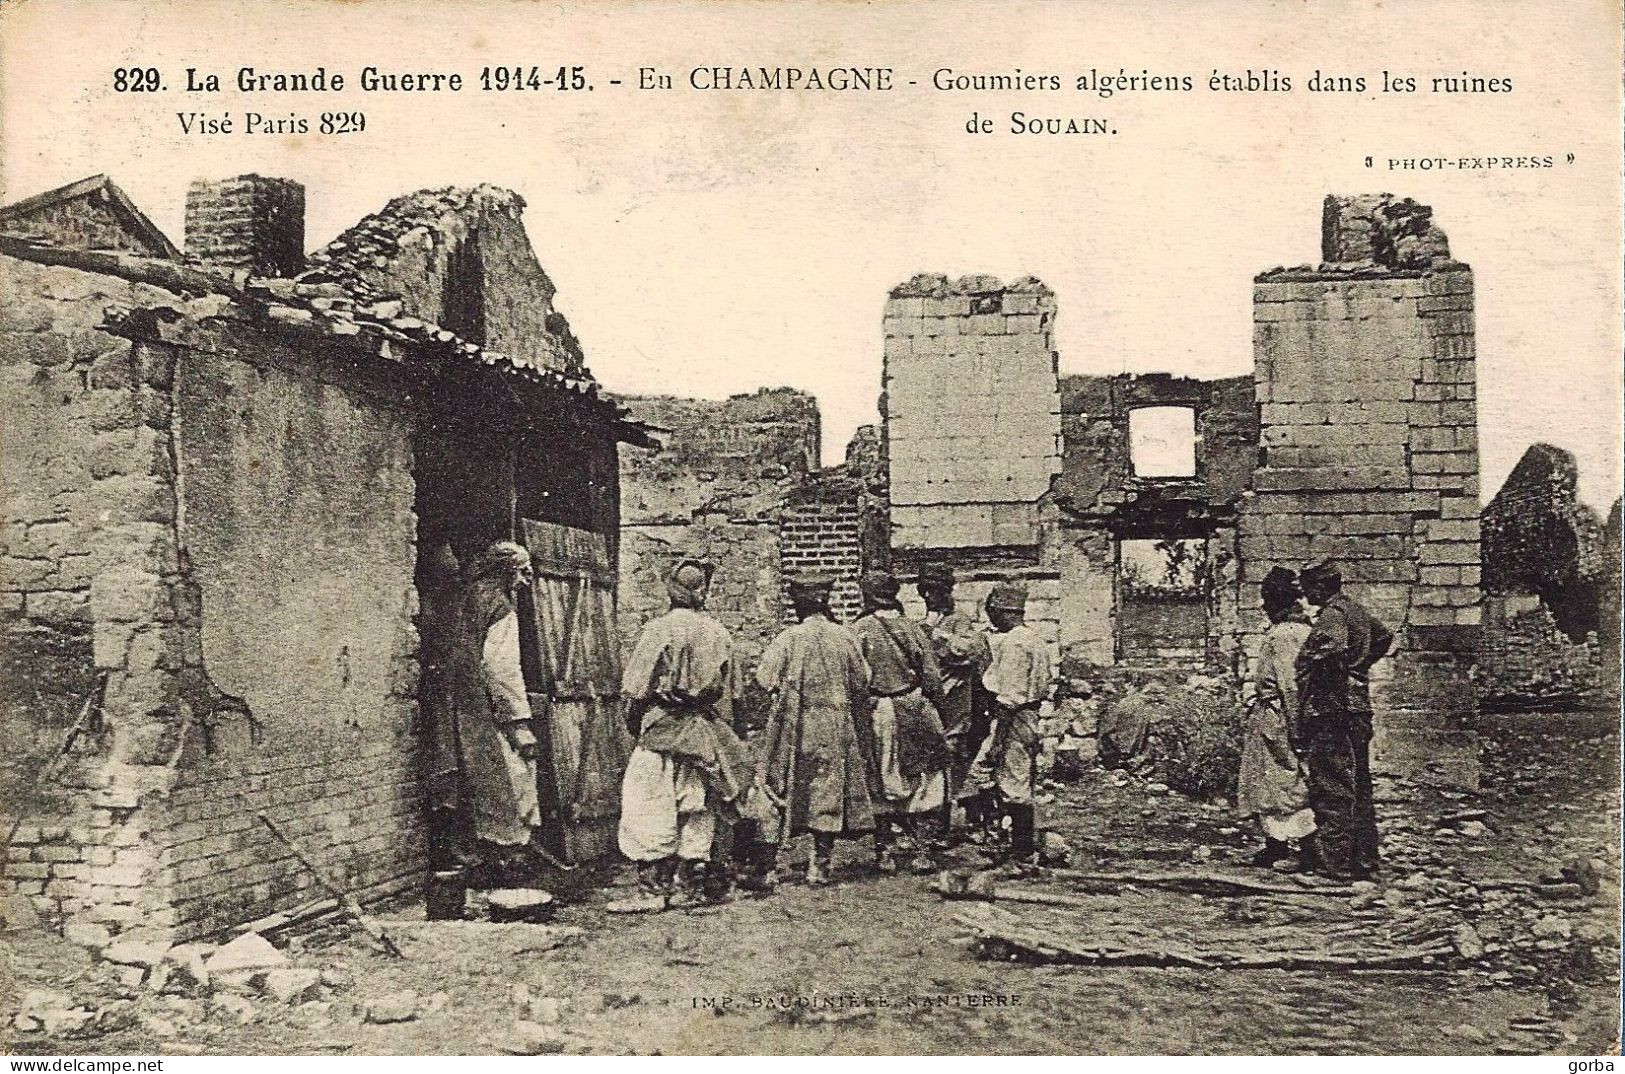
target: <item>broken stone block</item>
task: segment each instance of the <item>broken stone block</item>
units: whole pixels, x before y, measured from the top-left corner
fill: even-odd
[[[1532,929],[1534,936],[1542,938],[1554,938],[1567,939],[1572,936],[1572,924],[1568,918],[1555,914],[1548,914],[1537,920]]]
[[[42,1023],[43,1030],[48,1036],[65,1037],[78,1035],[91,1027],[96,1020],[96,1011],[86,1007],[75,1007],[71,1008],[49,1008],[37,1016]]]
[[[210,1008],[211,1013],[217,1013],[228,1019],[233,1020],[240,1025],[248,1025],[256,1019],[256,1012],[252,1003],[244,997],[233,994],[219,994],[212,1000]]]
[[[203,944],[184,944],[171,947],[165,954],[165,963],[170,969],[166,985],[166,991],[194,994],[201,994],[210,988],[210,974],[205,963],[205,957],[213,951],[212,946]]]
[[[135,966],[149,969],[162,963],[169,949],[169,944],[159,941],[149,941],[120,939],[107,944],[101,951],[101,957],[108,962],[126,966]]]
[[[286,956],[258,933],[247,932],[216,949],[205,963],[209,973],[213,975],[243,970],[285,967],[288,961]]]
[[[1453,935],[1453,943],[1459,955],[1464,959],[1475,960],[1483,957],[1485,953],[1485,948],[1481,938],[1476,930],[1470,924],[1463,924],[1456,929]]]
[[[168,1019],[162,1017],[149,1015],[141,1018],[141,1027],[150,1035],[160,1038],[168,1038],[177,1035],[178,1030],[174,1023]]]
[[[415,1020],[418,1016],[420,1004],[419,995],[414,991],[406,990],[397,994],[373,1000],[366,1004],[363,1013],[363,1021],[374,1024],[390,1024]]]
[[[294,1004],[317,998],[317,991],[320,986],[320,971],[313,969],[285,968],[271,970],[265,973],[259,983],[261,993],[284,1004]]]

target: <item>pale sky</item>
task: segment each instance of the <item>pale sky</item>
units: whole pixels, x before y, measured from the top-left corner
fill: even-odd
[[[525,195],[529,233],[596,374],[611,391],[716,397],[783,383],[815,393],[823,409],[826,459],[837,459],[856,425],[876,420],[883,302],[889,287],[920,271],[1040,276],[1058,293],[1057,340],[1064,372],[1166,371],[1209,378],[1251,369],[1251,277],[1265,268],[1316,261],[1324,194],[1389,190],[1433,205],[1455,255],[1476,269],[1481,440],[1486,500],[1532,440],[1550,440],[1580,457],[1583,498],[1603,510],[1620,491],[1620,14],[1608,3],[1185,3],[1147,13],[1131,3],[848,2],[484,3],[87,3],[26,0],[0,11],[0,196],[7,202],[97,172],[107,172],[179,244],[187,182],[258,170],[307,184],[307,247],[316,247],[395,194],[422,187],[493,182]],[[342,72],[354,87],[367,63],[391,70],[460,71],[472,83],[485,63],[584,64],[594,92],[281,95],[181,93],[187,66],[233,81],[237,68]],[[642,64],[685,77],[695,65],[891,65],[901,86],[889,95],[632,90]],[[176,111],[319,115],[322,110],[365,110],[368,131],[352,136],[182,136]],[[1116,137],[965,135],[972,110],[1006,128],[1010,111],[1107,119]],[[1062,92],[938,93],[929,83],[940,66],[966,73],[1055,73]],[[1091,69],[1192,75],[1192,93],[1079,94],[1072,80]],[[1550,170],[1385,171],[1387,157],[1553,156]],[[1317,69],[1379,80],[1384,69],[1419,76],[1424,93],[1312,94],[1303,83]],[[1293,79],[1291,94],[1210,93],[1209,75],[1271,68]],[[1513,93],[1449,95],[1424,92],[1429,77],[1463,72],[1512,78]],[[113,94],[113,67],[157,65],[169,88],[160,94]]]

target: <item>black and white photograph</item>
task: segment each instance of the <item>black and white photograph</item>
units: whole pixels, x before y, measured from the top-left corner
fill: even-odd
[[[373,1056],[921,1055],[1572,1057],[1566,1070],[1613,1070],[1621,1028],[1621,12],[1609,3],[1218,0],[1147,8],[1108,0],[447,2],[284,0],[9,0],[0,7],[0,1045],[13,1072],[35,1059],[125,1057],[155,1072],[228,1056],[294,1056],[346,1068]]]

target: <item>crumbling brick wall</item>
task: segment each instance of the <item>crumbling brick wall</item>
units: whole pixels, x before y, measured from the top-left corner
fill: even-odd
[[[403,314],[437,325],[525,365],[584,375],[584,354],[566,319],[553,306],[556,288],[536,257],[523,225],[524,199],[513,192],[492,185],[419,191],[397,197],[310,256],[310,265],[323,276],[339,283],[358,301],[399,299]]]
[[[1577,500],[1578,469],[1571,452],[1539,442],[1528,449],[1483,511],[1483,584],[1488,593],[1535,593],[1548,606],[1558,626],[1577,642],[1597,628],[1603,522],[1591,508]]]
[[[297,899],[312,881],[257,825],[258,810],[285,822],[318,861],[368,892],[421,868],[414,742],[409,739],[416,680],[409,421],[375,394],[346,395],[312,371],[347,367],[232,326],[219,324],[182,343],[164,341],[135,317],[124,339],[101,329],[108,306],[174,305],[174,295],[78,269],[42,266],[7,257],[3,354],[6,449],[5,639],[14,659],[0,723],[6,736],[5,821],[23,820],[6,861],[6,894],[25,897],[46,921],[89,943],[135,929],[176,937],[196,934]],[[82,710],[95,716],[64,771],[33,795],[30,779]]]
[[[201,656],[215,687],[247,703],[247,716],[224,716],[203,729],[178,768],[179,783],[167,800],[168,844],[165,860],[179,924],[219,925],[309,896],[315,880],[255,820],[262,810],[295,838],[329,875],[363,894],[399,888],[420,872],[425,856],[416,738],[415,526],[411,412],[405,396],[344,386],[316,361],[293,367],[281,347],[238,338],[218,341],[223,350],[183,349],[175,381],[176,456],[185,493],[181,532],[201,604]]]
[[[1327,199],[1323,231],[1325,264],[1263,273],[1254,285],[1254,351],[1264,459],[1253,477],[1254,495],[1243,502],[1240,536],[1243,629],[1253,640],[1265,626],[1255,588],[1272,565],[1298,567],[1321,557],[1339,562],[1349,591],[1397,631],[1397,653],[1374,670],[1379,700],[1378,763],[1388,769],[1463,783],[1476,780],[1476,747],[1472,736],[1473,694],[1468,677],[1479,643],[1479,499],[1472,271],[1448,258],[1447,246],[1423,207],[1384,196]]]
[[[708,608],[733,633],[741,668],[751,668],[783,623],[779,509],[790,490],[817,468],[821,434],[817,400],[797,390],[776,388],[714,401],[664,396],[620,398],[632,418],[658,429],[659,450],[623,450],[620,459],[622,517],[617,618],[625,649],[630,647],[644,624],[667,610],[664,578],[678,555],[702,555],[716,565]]]
[[[1475,680],[1481,707],[1487,710],[1523,710],[1570,706],[1583,702],[1596,692],[1601,682],[1601,656],[1595,632],[1576,642],[1560,628],[1551,611],[1538,595],[1485,593],[1483,632]]]
[[[1061,378],[1063,467],[1053,486],[1060,524],[1046,540],[1043,559],[1061,565],[1066,612],[1061,621],[1063,651],[1096,666],[1110,666],[1124,654],[1125,633],[1143,636],[1129,647],[1131,659],[1232,667],[1237,663],[1236,588],[1233,576],[1238,502],[1249,487],[1258,452],[1258,415],[1251,376],[1208,381],[1158,374],[1070,375]],[[1207,554],[1204,601],[1137,606],[1125,619],[1118,563],[1119,540],[1201,539]],[[1141,476],[1131,449],[1130,421],[1138,408],[1184,406],[1192,411],[1194,474],[1174,477]],[[1158,634],[1189,633],[1198,626],[1206,632],[1201,645],[1163,646]]]
[[[850,483],[835,481],[804,485],[792,493],[779,511],[780,559],[784,579],[807,573],[825,574],[834,578],[831,606],[837,621],[849,621],[861,614],[862,604],[858,581],[865,568],[863,520],[856,487]],[[781,620],[788,615],[787,595],[781,595]]]
[[[1486,619],[1477,680],[1482,703],[1495,708],[1540,707],[1575,702],[1595,691],[1601,683],[1599,640],[1603,579],[1603,521],[1577,498],[1578,469],[1571,452],[1539,442],[1528,449],[1482,512],[1483,585],[1486,592]]]

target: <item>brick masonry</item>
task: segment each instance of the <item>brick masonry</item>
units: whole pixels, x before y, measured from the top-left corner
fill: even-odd
[[[7,659],[0,710],[0,823],[20,825],[7,857],[0,900],[25,899],[51,925],[88,944],[126,933],[173,939],[202,935],[310,897],[313,878],[257,821],[263,811],[299,843],[317,864],[365,899],[414,884],[426,866],[417,741],[416,448],[422,432],[472,420],[570,464],[502,489],[504,534],[515,512],[613,535],[616,527],[615,441],[631,433],[589,380],[525,366],[403,312],[399,297],[372,301],[363,313],[332,279],[247,280],[160,260],[76,251],[72,229],[48,242],[8,234],[0,275],[8,299],[0,313],[0,446],[9,461],[0,483],[0,633]],[[81,712],[89,719],[63,771],[35,780]],[[475,309],[501,306],[501,296],[470,295],[466,276],[453,283]]]
[[[707,609],[733,634],[748,723],[761,715],[750,675],[765,647],[788,622],[787,581],[798,573],[824,573],[834,578],[833,610],[839,620],[851,620],[862,610],[857,581],[864,570],[887,562],[887,530],[879,438],[872,426],[858,431],[843,465],[819,468],[821,418],[813,397],[790,389],[764,389],[716,401],[659,396],[622,398],[633,417],[657,429],[658,451],[628,450],[621,455],[622,529],[618,617],[624,647],[630,647],[642,626],[668,608],[663,578],[681,555],[702,555],[716,566]]]
[[[224,269],[244,271],[253,276],[293,276],[304,266],[305,192],[301,183],[249,174],[219,181],[196,180],[188,188],[185,218],[185,251],[188,256]]]
[[[360,398],[297,368],[303,360],[236,332],[182,346],[130,341],[96,330],[107,305],[174,300],[122,280],[5,258],[12,295],[5,324],[8,431],[50,437],[6,454],[40,471],[6,469],[6,635],[34,657],[8,683],[60,687],[46,706],[12,696],[5,713],[8,802],[25,802],[30,814],[8,856],[6,881],[54,923],[189,936],[302,897],[314,882],[253,818],[262,809],[302,840],[320,863],[364,893],[397,887],[419,869],[422,853],[411,730],[416,674],[411,581],[414,555],[409,417],[370,394]],[[54,750],[87,698],[95,704],[99,730],[77,748],[65,778],[46,795],[25,797],[29,772]]]

